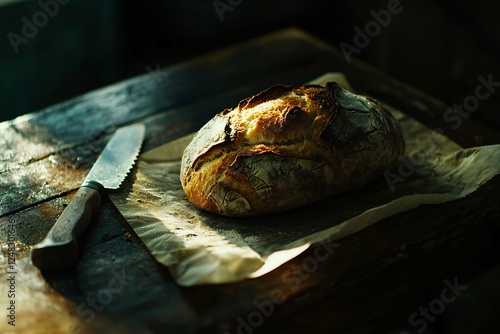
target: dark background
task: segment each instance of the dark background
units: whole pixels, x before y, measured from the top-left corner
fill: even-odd
[[[58,12],[41,25],[34,37],[19,45],[17,54],[8,38],[12,33],[22,37],[23,17],[32,23],[37,13],[43,10],[39,1],[12,1],[0,0],[0,70],[2,80],[0,88],[0,120],[12,119],[19,115],[35,111],[72,97],[147,72],[147,68],[163,67],[250,38],[286,27],[298,27],[336,46],[343,42],[354,45],[355,27],[364,30],[366,24],[374,19],[369,12],[387,9],[391,0],[375,1],[296,1],[274,0],[270,1],[226,0],[219,1],[232,7],[220,16],[214,7],[214,1],[106,0],[59,0],[67,4],[58,4]],[[354,55],[395,77],[449,104],[460,103],[469,95],[473,95],[480,75],[486,78],[491,75],[494,81],[500,81],[500,30],[498,24],[500,2],[491,0],[476,2],[456,0],[435,1],[427,0],[401,0],[402,13],[392,16],[391,22],[358,53]],[[500,93],[494,92],[472,115],[500,129],[500,119],[497,110],[500,105]],[[43,0],[40,2],[53,5],[58,0]]]

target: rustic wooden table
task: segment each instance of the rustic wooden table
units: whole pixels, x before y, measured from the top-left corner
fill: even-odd
[[[468,197],[441,205],[423,206],[384,220],[367,229],[345,238],[326,252],[332,252],[312,270],[303,264],[315,256],[313,248],[261,278],[230,284],[182,288],[173,281],[167,269],[157,263],[107,196],[89,228],[80,239],[81,255],[75,268],[64,272],[41,273],[30,263],[29,248],[42,239],[76,191],[112,133],[119,126],[140,121],[148,126],[144,150],[148,150],[196,130],[217,112],[235,105],[240,100],[276,83],[302,84],[326,72],[343,72],[357,91],[371,95],[390,104],[429,126],[442,128],[449,137],[464,147],[500,143],[500,133],[469,118],[456,130],[442,119],[447,105],[356,60],[349,64],[337,49],[296,29],[287,29],[92,92],[32,114],[0,124],[0,236],[3,249],[0,265],[1,333],[235,333],[374,332],[396,325],[438,295],[443,288],[443,280],[459,277],[461,282],[473,278],[498,263],[499,212],[500,178],[495,178]],[[406,328],[417,329],[407,322]]]

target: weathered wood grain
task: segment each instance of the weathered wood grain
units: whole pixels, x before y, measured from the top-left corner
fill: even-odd
[[[498,177],[464,199],[437,206],[424,206],[384,220],[367,229],[319,249],[314,247],[264,277],[232,284],[183,288],[176,285],[165,268],[157,263],[106,195],[101,208],[79,242],[81,253],[78,264],[70,271],[40,274],[29,261],[29,247],[42,239],[69,201],[114,130],[121,125],[139,121],[147,124],[145,151],[198,129],[217,112],[236,105],[239,100],[277,83],[301,84],[326,72],[343,71],[355,89],[383,100],[434,128],[441,127],[450,137],[466,147],[490,143],[500,143],[500,134],[468,118],[458,130],[452,130],[442,117],[446,105],[357,61],[348,65],[336,49],[301,32],[290,30],[274,34],[163,69],[155,75],[146,74],[76,98],[13,121],[0,124],[0,141],[2,148],[0,159],[0,239],[7,240],[6,223],[13,221],[16,227],[20,298],[23,302],[23,312],[17,315],[18,329],[38,333],[195,333],[268,333],[341,332],[364,333],[390,326],[439,294],[443,279],[457,277],[464,281],[483,271],[499,258],[500,248],[495,241],[499,234],[498,220],[500,205],[498,201],[500,181]],[[6,257],[0,260],[0,279],[5,279]],[[99,295],[103,305],[92,304]],[[4,304],[3,282],[0,287]],[[7,327],[2,321],[0,331]]]
[[[5,149],[3,158],[0,162],[0,191],[6,194],[0,201],[0,217],[10,212],[26,207],[76,188],[82,180],[113,130],[124,124],[140,120],[148,123],[148,132],[145,146],[146,150],[200,127],[216,113],[226,108],[236,106],[240,100],[274,84],[281,83],[302,84],[328,71],[340,71],[345,73],[353,86],[361,92],[377,97],[435,128],[439,127],[451,138],[466,147],[500,142],[500,134],[482,125],[481,132],[477,132],[478,125],[471,119],[466,120],[470,123],[455,130],[442,120],[442,114],[447,107],[442,103],[363,64],[354,63],[349,67],[337,50],[326,44],[295,31],[289,31],[284,34],[277,34],[176,65],[98,90],[40,111],[0,125],[1,131],[0,141]],[[263,45],[274,45],[263,52]],[[56,179],[52,179],[51,175],[57,175]]]

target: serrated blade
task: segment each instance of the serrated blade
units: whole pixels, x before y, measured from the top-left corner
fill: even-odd
[[[144,136],[145,128],[143,124],[133,124],[133,125],[122,127],[116,131],[105,147],[85,179],[84,184],[93,181],[100,183],[104,188],[111,189],[117,189],[124,180],[132,167],[140,151]]]
[[[86,229],[94,213],[98,208],[101,202],[101,191],[103,187],[109,189],[117,189],[123,181],[132,167],[142,145],[145,129],[143,124],[136,124],[118,129],[107,144],[83,183],[61,214],[44,239],[33,247],[31,251],[31,258],[34,265],[43,270],[59,270],[69,268],[77,260],[78,250],[76,239]]]

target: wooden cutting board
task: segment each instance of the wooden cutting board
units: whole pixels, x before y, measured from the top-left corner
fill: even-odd
[[[339,240],[340,246],[328,250],[331,254],[312,269],[307,264],[318,257],[313,248],[267,275],[233,284],[181,288],[174,282],[165,268],[157,263],[107,197],[89,229],[80,239],[81,256],[76,267],[67,272],[40,273],[29,261],[29,247],[42,239],[73,195],[114,130],[124,124],[140,121],[148,125],[144,149],[149,150],[196,130],[217,112],[275,83],[301,84],[326,72],[344,72],[356,91],[373,96],[392,105],[432,128],[438,127],[463,147],[500,143],[500,134],[469,118],[456,131],[441,117],[448,107],[439,101],[355,59],[350,65],[336,48],[296,29],[287,29],[163,69],[154,76],[147,74],[80,96],[18,119],[0,124],[0,141],[2,148],[0,163],[0,237],[4,251],[0,264],[0,301],[3,311],[0,332],[63,333],[102,333],[201,332],[221,333],[254,332],[270,333],[339,332],[362,333],[395,325],[401,320],[404,330],[415,330],[407,320],[409,315],[441,293],[444,279],[465,281],[481,273],[494,264],[499,253],[497,220],[500,210],[498,201],[500,180],[496,178],[466,198],[437,206],[424,206],[389,218],[363,231]],[[14,301],[15,328],[6,322],[7,306]],[[15,240],[14,267],[10,270],[8,239]],[[7,296],[12,284],[16,297]],[[5,279],[15,276],[11,284]]]

